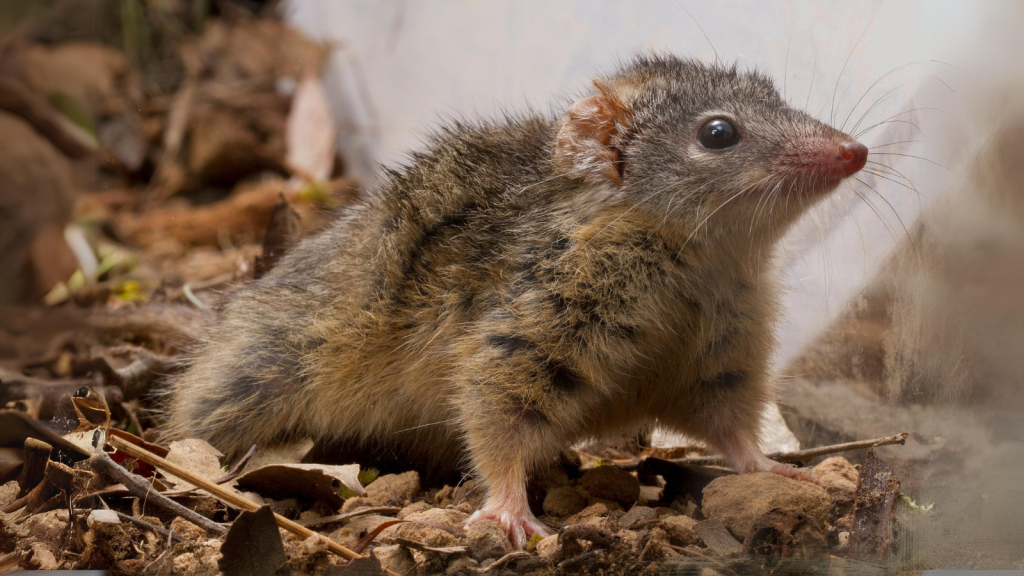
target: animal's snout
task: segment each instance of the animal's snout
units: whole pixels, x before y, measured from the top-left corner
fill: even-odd
[[[845,142],[840,145],[839,157],[838,159],[845,175],[849,176],[861,170],[866,164],[868,153],[868,148],[859,142],[854,141],[850,142]]]

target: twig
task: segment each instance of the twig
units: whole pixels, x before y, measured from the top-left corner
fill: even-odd
[[[261,507],[257,504],[239,495],[233,493],[193,473],[146,450],[115,437],[111,437],[107,441],[118,450],[149,464],[172,474],[208,492],[219,499],[242,510],[255,511]],[[275,513],[275,519],[280,527],[303,538],[309,538],[317,533]],[[340,556],[349,560],[361,557],[361,555],[329,539],[324,539],[328,549]],[[389,570],[384,571],[390,576],[399,576],[396,572]]]
[[[395,514],[402,509],[398,507],[371,507],[347,513],[319,518],[296,521],[301,525],[311,528],[337,523],[357,517],[370,514]]]
[[[196,543],[188,539],[173,533],[173,532],[164,528],[123,513],[115,511],[119,518],[123,521],[134,524],[138,526],[152,531],[165,537],[167,537],[175,541],[186,545],[192,547],[196,546]]]
[[[765,455],[770,459],[780,462],[790,462],[805,461],[815,457],[842,452],[864,449],[880,446],[896,444],[904,445],[909,433],[904,432],[899,435],[868,440],[850,442],[831,445],[790,452],[779,452]],[[703,456],[668,460],[677,464],[687,464],[710,465],[723,463],[724,459],[720,456]]]
[[[106,453],[98,452],[89,459],[90,466],[98,472],[103,473],[124,485],[131,494],[166,511],[173,513],[204,529],[208,533],[218,536],[226,534],[226,528],[199,514],[173,501],[157,492],[145,479],[128,471],[113,461]],[[120,450],[122,446],[132,446],[116,437],[111,436],[107,440]],[[129,454],[134,455],[127,450],[121,450]]]

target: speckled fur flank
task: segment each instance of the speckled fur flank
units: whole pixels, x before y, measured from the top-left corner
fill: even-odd
[[[656,422],[708,440],[731,454],[756,446],[761,409],[771,395],[765,377],[777,307],[771,261],[774,243],[793,220],[841,179],[805,168],[791,152],[793,140],[849,138],[786,105],[763,75],[666,56],[636,58],[597,84],[594,94],[611,94],[621,113],[616,130],[606,133],[599,156],[571,130],[574,117],[521,116],[490,124],[449,124],[365,201],[324,232],[299,244],[274,270],[237,295],[187,371],[173,382],[172,427],[177,435],[205,438],[229,454],[290,437],[367,440],[404,446],[442,467],[458,462],[463,455],[490,487],[521,477],[576,440]],[[700,126],[716,114],[732,117],[744,135],[743,144],[725,154],[704,150],[694,138]],[[613,162],[612,176],[600,162]]]

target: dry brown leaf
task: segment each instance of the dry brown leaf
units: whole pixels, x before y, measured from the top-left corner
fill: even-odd
[[[288,168],[303,178],[315,182],[326,182],[331,175],[336,151],[337,135],[334,118],[323,85],[317,75],[315,68],[311,64],[306,67],[303,79],[299,84],[294,95],[285,133],[287,153],[286,160]]]
[[[224,455],[206,441],[192,438],[171,443],[166,459],[187,469],[196,474],[212,481],[224,475],[221,465]],[[193,489],[193,485],[170,474],[165,472],[165,476],[180,490]]]
[[[305,500],[323,501],[336,510],[340,508],[344,501],[336,490],[343,485],[359,495],[367,494],[358,479],[359,465],[353,464],[340,466],[317,464],[271,464],[248,472],[236,479],[238,487],[255,491],[262,495],[277,499],[293,497]]]

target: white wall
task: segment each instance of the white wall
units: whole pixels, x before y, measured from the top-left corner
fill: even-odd
[[[329,73],[328,87],[344,120],[342,144],[355,171],[367,177],[370,160],[393,164],[401,160],[402,152],[417,146],[422,133],[445,117],[491,115],[504,108],[560,106],[589,84],[590,78],[639,50],[655,49],[708,59],[716,56],[693,19],[701,25],[722,59],[765,70],[773,76],[792,104],[828,118],[834,97],[842,120],[859,97],[879,78],[904,64],[876,85],[858,108],[858,113],[891,88],[910,82],[871,113],[876,122],[912,106],[911,94],[937,94],[916,100],[940,103],[951,94],[929,75],[956,85],[956,70],[931,60],[959,63],[962,70],[988,3],[917,0],[898,2],[835,1],[823,2],[746,0],[739,2],[568,0],[294,0],[287,8],[290,20],[313,37],[337,41],[339,49]],[[902,229],[890,211],[885,225],[869,206],[848,190],[795,229],[783,254],[788,290],[778,363],[783,364],[835,315],[876,266]],[[877,156],[916,181],[923,197],[881,179],[870,180],[908,226],[942,174],[929,164],[908,158]],[[912,129],[908,136],[927,143],[889,150],[934,157],[942,152],[928,143],[941,128],[931,110],[910,117],[925,130],[923,136]],[[904,139],[903,124],[875,129],[861,139],[869,146]],[[878,197],[863,189],[880,213],[890,210]],[[849,60],[836,92],[836,82],[848,56]]]

